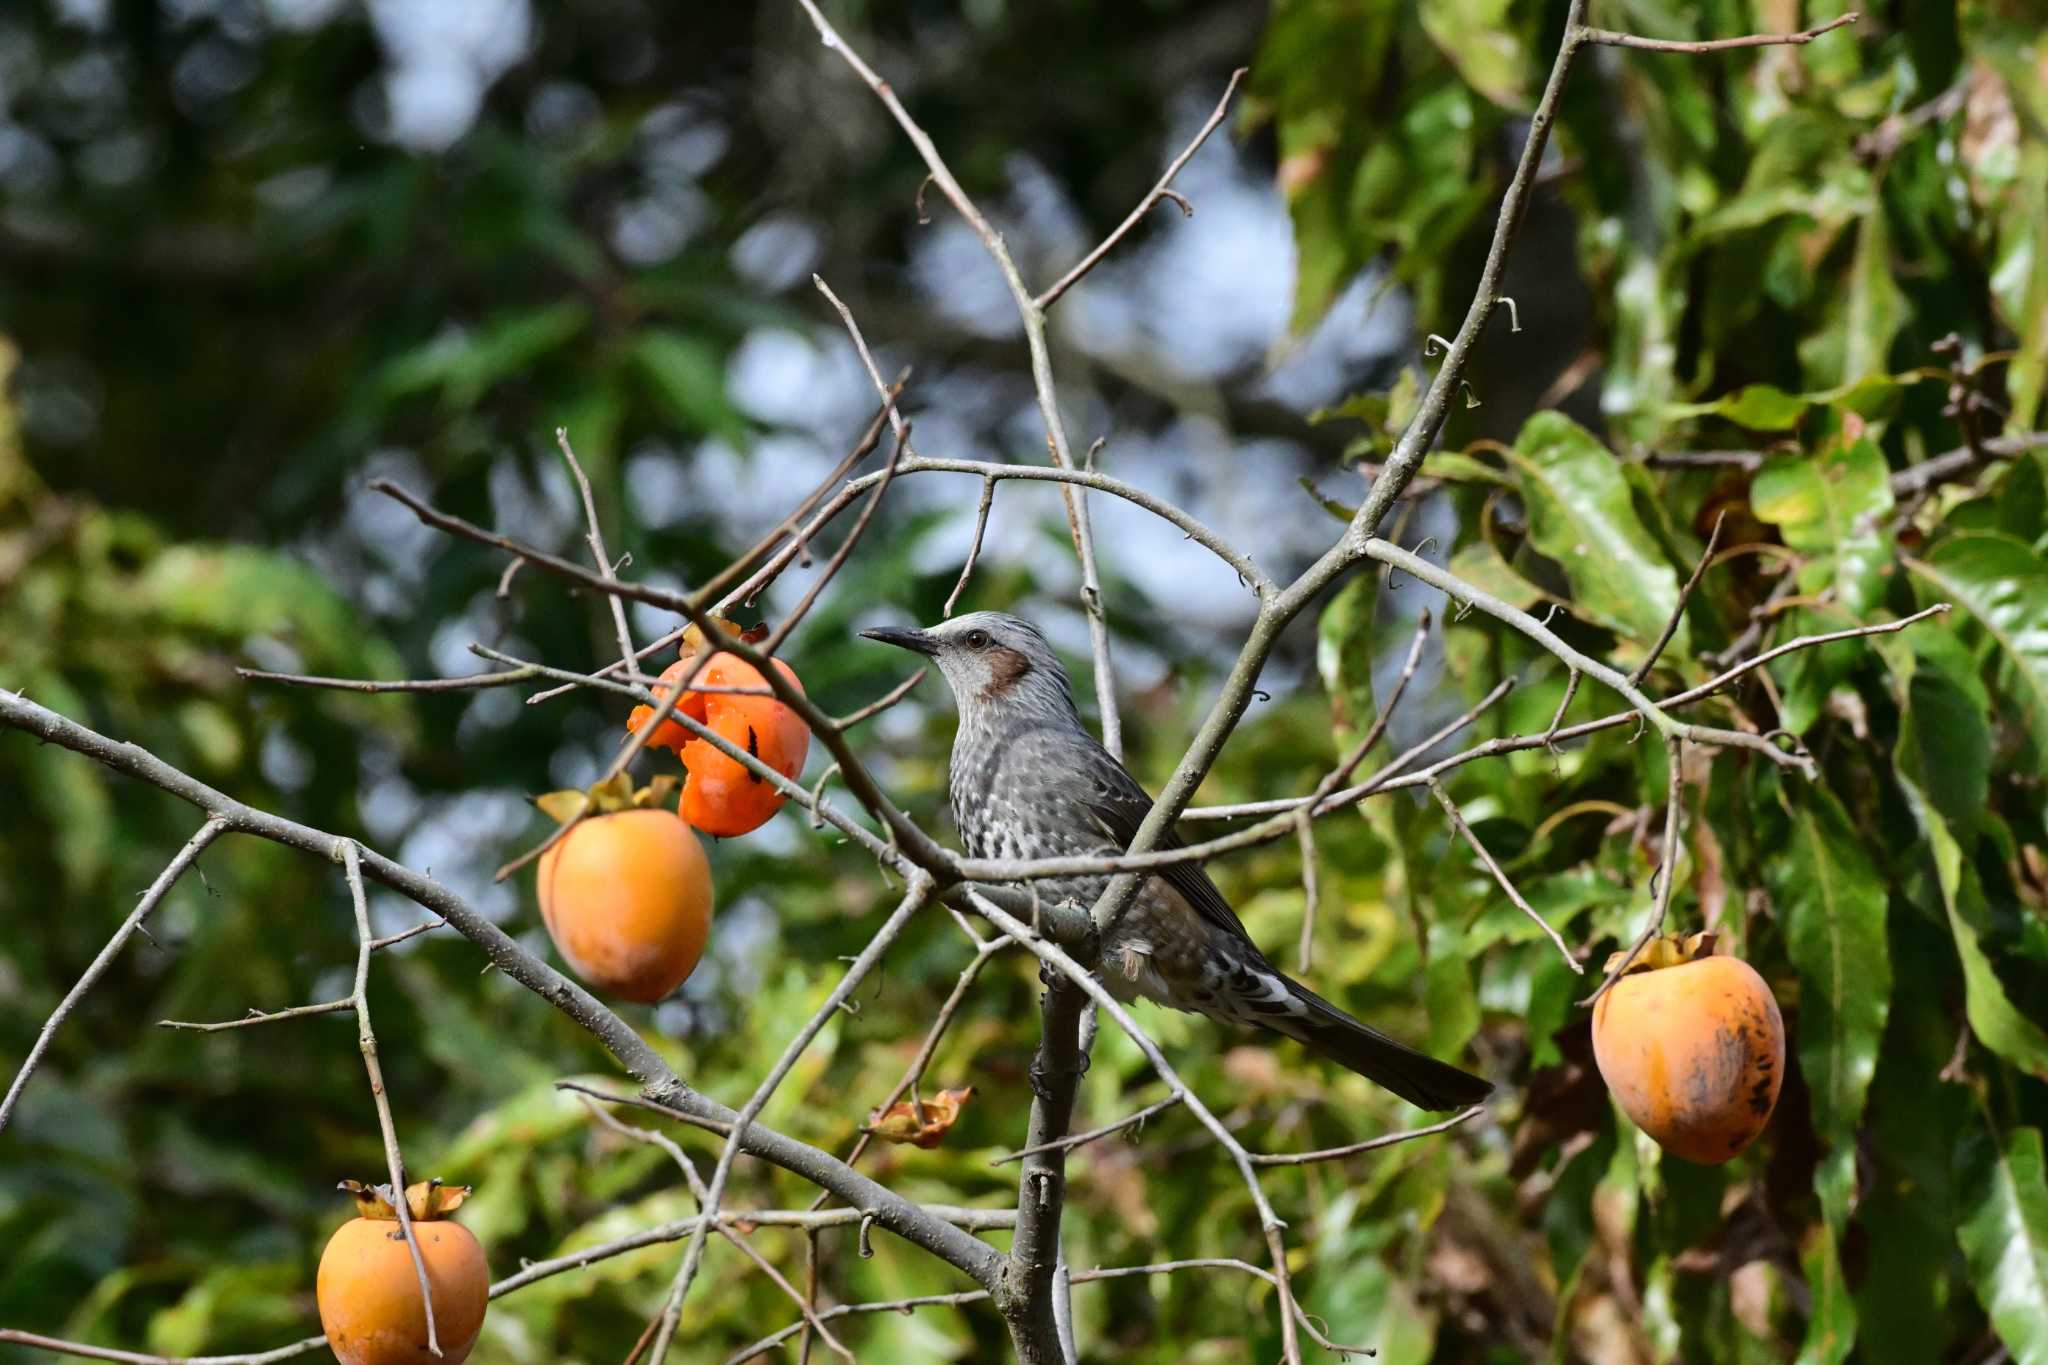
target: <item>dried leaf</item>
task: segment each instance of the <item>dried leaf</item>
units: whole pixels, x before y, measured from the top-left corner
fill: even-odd
[[[957,1120],[964,1105],[974,1094],[974,1087],[968,1086],[955,1089],[946,1089],[919,1104],[910,1100],[900,1101],[872,1120],[863,1131],[891,1143],[908,1143],[929,1150],[937,1147]]]

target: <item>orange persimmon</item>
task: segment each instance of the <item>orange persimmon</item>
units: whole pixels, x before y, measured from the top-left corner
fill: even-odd
[[[469,1194],[468,1187],[443,1186],[439,1181],[415,1183],[405,1191],[414,1232],[431,1291],[435,1332],[441,1355],[429,1352],[426,1315],[415,1266],[391,1201],[390,1188],[345,1181],[341,1185],[355,1197],[359,1216],[341,1226],[328,1241],[318,1268],[316,1295],[321,1323],[330,1348],[342,1365],[458,1365],[472,1352],[485,1317],[490,1283],[487,1261],[473,1233],[446,1218]]]
[[[704,638],[693,629],[682,645],[682,657],[663,672],[653,691],[662,698],[688,678],[692,684],[674,709],[707,727],[729,743],[793,780],[801,770],[808,753],[809,729],[790,708],[772,696],[703,689],[766,689],[767,683],[759,669],[729,653],[716,652],[700,663]],[[648,747],[674,749],[688,771],[680,806],[682,817],[697,829],[720,837],[749,833],[772,817],[787,798],[772,784],[709,741],[699,737],[671,718],[663,721],[648,738]],[[629,714],[627,730],[636,733],[652,716],[653,708],[642,704]],[[772,666],[801,693],[801,682],[787,664],[776,658]]]
[[[664,998],[692,973],[705,948],[715,899],[709,866],[698,840],[679,816],[661,804],[673,791],[676,779],[669,776],[634,794],[622,779],[590,792],[555,793],[539,801],[545,811],[567,822],[594,808],[540,857],[537,893],[545,926],[562,957],[587,984],[621,998],[647,1004]]]
[[[1775,1108],[1784,1069],[1785,1030],[1775,998],[1759,974],[1739,958],[1713,955],[1713,934],[1653,940],[1594,1007],[1593,1040],[1598,1070],[1626,1114],[1665,1149],[1687,1160],[1712,1165],[1730,1160],[1761,1133]]]

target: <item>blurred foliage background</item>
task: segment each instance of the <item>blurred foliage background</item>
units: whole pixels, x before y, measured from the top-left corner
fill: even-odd
[[[1701,715],[1801,735],[1824,768],[1812,786],[1735,755],[1689,756],[1674,926],[1714,928],[1774,985],[1797,1053],[1770,1133],[1727,1168],[1664,1160],[1606,1102],[1571,976],[1428,806],[1397,796],[1318,826],[1323,903],[1310,980],[1357,1012],[1503,1083],[1489,1114],[1451,1136],[1269,1176],[1308,1308],[1386,1361],[2048,1361],[2048,847],[2042,778],[2048,759],[2048,40],[2029,0],[1897,3],[1808,46],[1690,57],[1594,49],[1582,58],[1509,280],[1521,331],[1495,326],[1401,533],[1601,653],[1639,660],[1722,515],[1723,545],[1654,681],[1668,691],[1711,677],[1710,657],[1953,602],[1942,621],[1783,659]],[[525,796],[592,778],[618,738],[622,707],[575,697],[528,708],[514,692],[375,698],[244,685],[236,663],[388,678],[472,672],[471,641],[578,667],[607,656],[601,607],[448,543],[361,488],[391,475],[454,511],[574,555],[578,522],[551,432],[569,428],[630,571],[670,584],[701,580],[831,466],[873,405],[812,270],[848,297],[888,367],[913,366],[910,407],[926,452],[1042,460],[1014,317],[978,247],[938,204],[920,225],[916,156],[793,8],[573,0],[33,0],[0,16],[0,681],[244,798],[367,841],[448,881],[546,952],[527,883],[489,872],[545,831]],[[1109,6],[891,0],[832,12],[928,127],[1042,284],[1123,215],[1245,62],[1246,101],[1179,182],[1197,215],[1160,214],[1053,313],[1057,366],[1077,439],[1108,438],[1102,466],[1184,502],[1278,572],[1303,563],[1339,529],[1316,500],[1354,503],[1414,397],[1423,334],[1454,329],[1563,18],[1548,0],[1297,0]],[[352,1035],[338,1018],[202,1036],[152,1026],[329,998],[345,990],[353,933],[334,871],[266,844],[216,845],[64,1031],[0,1143],[0,1323],[168,1354],[259,1349],[313,1330],[312,1269],[348,1177],[381,1160]],[[590,1041],[446,933],[380,957],[372,995],[401,1134],[415,1170],[480,1186],[466,1213],[498,1271],[690,1211],[661,1153],[608,1138],[549,1083],[606,1069]],[[709,1094],[736,1100],[866,937],[890,897],[871,866],[790,816],[712,850],[721,904],[710,959],[674,1001],[627,1013]],[[0,739],[0,1054],[6,1070],[197,816],[173,800],[13,735]],[[1455,770],[1451,789],[1533,903],[1597,961],[1641,922],[1661,844],[1664,755],[1626,731]],[[1430,592],[1357,579],[1290,632],[1204,800],[1306,792],[1370,716]],[[1178,755],[1251,603],[1176,533],[1097,500],[1136,767],[1156,783]],[[1257,1225],[1231,1172],[1183,1113],[1077,1155],[1067,1245],[1074,1266],[1254,1254]],[[910,480],[790,648],[810,692],[846,710],[901,676],[855,625],[936,615],[965,549],[977,485],[931,474]],[[1027,1101],[1036,973],[1011,956],[987,971],[929,1075],[979,1092],[941,1150],[887,1149],[864,1163],[912,1197],[1005,1206]],[[933,915],[784,1086],[767,1120],[837,1151],[898,1076],[971,950]],[[1338,1144],[1418,1118],[1350,1075],[1147,1008],[1175,1061],[1256,1148]],[[1076,1290],[1090,1360],[1273,1359],[1274,1303],[1257,1281],[1209,1271]],[[667,1286],[676,1251],[659,1247],[544,1282],[494,1306],[479,1361],[621,1359]],[[1510,675],[1521,683],[1468,737],[1542,729],[1563,697],[1559,666],[1477,615],[1438,629],[1388,742],[1400,749]],[[968,602],[1032,614],[1086,667],[1058,496],[1006,485]],[[716,1244],[687,1316],[687,1359],[716,1359],[793,1316],[766,1278]],[[935,683],[864,732],[877,769],[940,829],[949,709]],[[864,1360],[986,1359],[1004,1349],[994,1317],[968,1308],[846,1324]],[[1592,21],[1664,37],[1713,37],[1824,22],[1836,5],[1614,2]],[[1212,869],[1267,949],[1290,962],[1304,900],[1290,843]],[[962,1288],[941,1264],[882,1237],[871,1260],[827,1233],[820,1277],[836,1302]],[[1134,1048],[1104,1029],[1078,1121],[1105,1122],[1161,1093]],[[812,1191],[746,1162],[733,1203],[801,1207]],[[801,1239],[764,1229],[755,1243],[800,1276]],[[417,913],[380,897],[380,931]],[[1570,720],[1611,706],[1585,687]]]

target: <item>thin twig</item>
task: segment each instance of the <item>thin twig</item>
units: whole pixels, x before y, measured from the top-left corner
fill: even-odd
[[[1801,750],[1787,751],[1765,736],[1677,722],[1617,670],[1574,649],[1533,616],[1386,541],[1374,539],[1366,543],[1367,556],[1393,566],[1510,625],[1567,664],[1620,693],[1650,725],[1666,738],[1683,738],[1695,743],[1743,748],[1762,753],[1774,763],[1793,769],[1811,780],[1818,772],[1812,757]]]
[[[910,429],[907,423],[898,428],[891,454],[871,495],[864,504],[853,525],[821,572],[792,609],[759,646],[762,655],[773,656],[809,611],[826,586],[832,582],[868,528],[896,473],[898,465],[908,447]]]
[[[1816,27],[1790,34],[1757,34],[1730,38],[1694,41],[1657,39],[1604,29],[1579,28],[1580,41],[1592,44],[1621,47],[1645,51],[1696,55],[1731,50],[1784,45],[1803,45],[1826,33],[1859,20],[1860,14],[1852,11]]]
[[[726,1183],[750,1123],[763,1109],[805,1051],[897,939],[914,915],[926,904],[934,887],[930,875],[921,873],[911,883],[901,901],[848,968],[842,979],[782,1052],[735,1118],[700,1205],[707,1223],[692,1237],[664,1307],[650,1359],[663,1361],[680,1319],[682,1306],[701,1260],[706,1230],[718,1214]]]
[[[1159,180],[1141,201],[1107,237],[1053,284],[1036,296],[1032,304],[1041,311],[1047,309],[1103,259],[1157,203],[1171,194],[1170,187],[1172,182],[1224,119],[1231,101],[1249,69],[1241,67],[1233,72],[1213,111],[1184,150],[1170,162]],[[1192,216],[1192,207],[1175,195],[1185,216]]]
[[[413,1264],[425,1316],[427,1352],[438,1359],[443,1355],[438,1339],[433,1294],[410,1209],[404,1165],[395,1130],[368,1005],[368,979],[374,939],[370,927],[358,845],[352,841],[341,842],[340,859],[351,900],[359,946],[351,1002],[358,1026],[358,1039],[385,1153],[393,1209]]]
[[[701,1204],[707,1193],[693,1163],[674,1140],[656,1131],[625,1123],[603,1109],[589,1095],[578,1096],[597,1123],[626,1140],[660,1148],[676,1163],[693,1195]],[[722,1237],[751,1261],[796,1304],[800,1312],[808,1318],[830,1348],[850,1362],[854,1359],[850,1351],[816,1317],[808,1300],[730,1223],[700,1214],[700,1222],[711,1222]]]
[[[899,703],[927,676],[929,669],[921,667],[874,701],[835,719],[834,727],[842,732],[855,727]]]
[[[1307,974],[1312,968],[1312,951],[1315,923],[1319,905],[1319,883],[1317,863],[1317,851],[1312,824],[1312,807],[1302,807],[1296,814],[1293,822],[1296,830],[1300,865],[1300,873],[1304,896],[1303,916],[1298,941],[1298,957],[1300,970]]]
[[[1683,739],[1673,738],[1666,743],[1669,772],[1664,840],[1651,915],[1635,941],[1610,970],[1594,993],[1580,1003],[1583,1008],[1593,1008],[1624,974],[1651,940],[1663,930],[1672,896],[1680,847],[1678,839],[1683,780]]]
[[[1440,780],[1431,777],[1428,783],[1429,790],[1454,826],[1514,905],[1546,934],[1575,974],[1583,974],[1584,969],[1559,932],[1551,925],[1527,902],[1474,832]]]
[[[1152,1039],[1092,973],[1057,944],[1037,935],[1026,925],[976,890],[967,893],[981,914],[1010,935],[1094,1001],[1099,1011],[1109,1015],[1146,1057],[1157,1075],[1174,1092],[1216,1140],[1237,1168],[1251,1198],[1272,1255],[1274,1284],[1281,1300],[1282,1356],[1293,1365],[1299,1365],[1300,1351],[1294,1315],[1295,1305],[1281,1233],[1285,1227],[1262,1189],[1246,1149],[1181,1078]]]
[[[970,578],[981,548],[995,492],[997,481],[994,477],[985,477],[978,505],[972,537],[960,574],[942,607],[942,617],[950,618],[960,595],[964,590]]]
[[[158,1028],[198,1032],[218,1032],[279,1022],[291,1019],[354,1012],[356,1002],[352,997],[265,1013],[252,1009],[244,1017],[216,1022],[191,1022],[168,1019],[158,1021]]]
[[[1300,1153],[1249,1153],[1249,1160],[1256,1166],[1285,1166],[1309,1164],[1338,1159],[1442,1133],[1467,1122],[1484,1111],[1485,1105],[1476,1105],[1439,1122],[1415,1129],[1406,1130],[1343,1146]]]
[[[889,417],[894,413],[897,394],[885,390],[882,404],[852,449],[798,506],[751,547],[698,588],[699,600],[707,603],[791,532],[798,530],[825,495],[878,446]],[[635,663],[682,640],[687,628],[678,628],[635,650]],[[754,585],[753,592],[766,585],[796,553],[801,540],[785,547],[788,558],[778,557],[777,565]],[[581,683],[571,683],[534,694],[525,703],[532,706],[572,690]],[[712,610],[722,614],[734,601],[749,594],[744,586],[731,597],[720,601]],[[622,662],[607,665],[592,676],[609,677],[625,666]]]
[[[1017,310],[1026,340],[1036,397],[1053,466],[1070,472],[1076,468],[1058,399],[1045,332],[1044,310],[1037,304],[1002,238],[958,183],[929,135],[908,112],[894,91],[841,36],[812,0],[798,0],[826,47],[837,52],[889,112],[922,157],[934,182],[975,232],[1003,276]],[[1081,571],[1080,595],[1089,624],[1095,667],[1095,685],[1105,748],[1114,756],[1122,757],[1121,725],[1116,705],[1116,684],[1087,504],[1076,486],[1068,484],[1061,489]]]
[[[226,823],[216,816],[209,818],[170,861],[139,899],[137,904],[47,1019],[0,1103],[0,1130],[4,1130],[27,1082],[41,1062],[59,1028],[179,880],[211,843],[226,829]]]
[[[1175,1092],[1111,1123],[1032,1147],[1027,1147],[992,1158],[989,1164],[995,1166],[1017,1161],[1042,1152],[1070,1150],[1143,1123],[1151,1117],[1181,1103],[1184,1097]]]
[[[330,677],[286,673],[237,667],[236,674],[244,680],[374,694],[392,692],[432,693],[471,690],[520,683],[538,676],[533,669],[522,668],[455,678],[380,680]]]
[[[555,428],[556,444],[569,468],[579,492],[586,521],[586,540],[599,572],[607,578],[616,578],[616,572],[606,547],[591,485],[572,447],[566,426]],[[637,672],[637,656],[623,602],[617,595],[607,594],[606,599],[614,626],[620,657],[621,668],[630,680]]]
[[[1717,515],[1705,548],[1694,569],[1679,592],[1676,602],[1660,635],[1640,663],[1628,676],[1629,683],[1639,686],[1654,666],[1682,622],[1686,607],[1701,578],[1714,557],[1726,516],[1725,509]]]

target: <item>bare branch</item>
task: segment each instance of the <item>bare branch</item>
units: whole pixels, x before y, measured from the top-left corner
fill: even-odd
[[[157,1022],[160,1028],[198,1032],[217,1032],[273,1023],[298,1018],[353,1012],[357,1003],[352,997],[265,1013],[252,1009],[242,1018],[213,1022],[190,1022],[167,1019]],[[371,946],[374,951],[378,941],[373,941]],[[431,924],[419,928],[438,926]]]
[[[1312,808],[1304,806],[1297,811],[1293,822],[1296,830],[1304,901],[1303,915],[1298,942],[1298,958],[1301,970],[1305,973],[1311,970],[1315,921],[1319,906],[1319,886],[1316,845],[1312,825]]]
[[[143,894],[137,904],[48,1018],[0,1104],[0,1130],[4,1130],[27,1082],[43,1058],[59,1028],[177,882],[212,842],[227,829],[226,821],[212,815],[171,860]],[[12,695],[0,691],[0,704]]]
[[[627,1124],[600,1107],[586,1094],[579,1096],[595,1122],[628,1141],[659,1147],[675,1162],[701,1208],[708,1193],[693,1163],[674,1140],[659,1132]],[[849,1350],[814,1316],[810,1302],[795,1289],[774,1265],[761,1255],[741,1233],[715,1217],[699,1214],[698,1225],[713,1224],[722,1237],[751,1261],[792,1300],[832,1350],[851,1362],[854,1358]]]
[[[569,468],[579,492],[586,520],[586,539],[594,561],[600,573],[608,579],[616,579],[615,567],[606,548],[591,485],[571,445],[566,427],[558,427],[555,433],[557,445]],[[606,598],[617,640],[622,671],[630,678],[637,672],[637,658],[623,602],[617,595],[607,594]]]
[[[235,672],[244,680],[375,694],[393,692],[438,693],[480,689],[529,681],[538,675],[533,669],[521,668],[457,678],[390,680],[355,679],[294,674],[237,667]]]
[[[1255,1165],[1265,1167],[1309,1164],[1338,1159],[1442,1133],[1467,1122],[1484,1111],[1485,1105],[1476,1105],[1440,1122],[1343,1146],[1302,1153],[1251,1153],[1249,1159]]]
[[[1650,725],[1666,738],[1682,738],[1695,743],[1744,748],[1761,753],[1781,766],[1792,768],[1811,780],[1817,772],[1812,758],[1802,750],[1788,752],[1764,736],[1739,731],[1716,729],[1676,721],[1617,670],[1576,650],[1527,613],[1388,542],[1375,538],[1366,543],[1367,556],[1391,565],[1508,624],[1569,665],[1620,693]]]
[[[1760,34],[1721,39],[1697,41],[1655,39],[1604,29],[1582,28],[1578,31],[1580,40],[1591,44],[1630,48],[1635,50],[1696,55],[1731,50],[1784,45],[1803,45],[1826,33],[1859,20],[1860,14],[1851,11],[1819,26],[1791,34]]]
[[[1081,1133],[1073,1134],[1033,1147],[1028,1147],[993,1158],[989,1164],[999,1165],[1023,1159],[1042,1152],[1058,1150],[1067,1151],[1135,1126],[1141,1125],[1151,1117],[1182,1102],[1182,1096],[1175,1092],[1115,1121]]]
[[[1009,934],[1094,1001],[1099,1010],[1109,1015],[1144,1054],[1156,1073],[1193,1113],[1235,1164],[1257,1211],[1273,1262],[1274,1283],[1282,1304],[1283,1357],[1294,1365],[1301,1359],[1295,1330],[1294,1303],[1281,1233],[1285,1226],[1274,1211],[1257,1178],[1248,1152],[1178,1075],[1158,1047],[1097,978],[1057,944],[1034,934],[1031,928],[976,891],[969,890],[969,898],[986,918]]]
[[[1669,771],[1665,831],[1652,913],[1638,937],[1592,995],[1580,1003],[1589,1010],[1610,990],[1653,938],[1663,929],[1672,895],[1680,849],[1678,838],[1682,792],[1683,739],[1673,738],[1666,743]]]
[[[735,1114],[686,1085],[643,1038],[586,990],[531,954],[465,900],[440,883],[364,847],[359,854],[363,874],[424,907],[476,943],[494,966],[559,1010],[613,1054],[625,1071],[645,1088],[646,1102],[680,1119],[702,1125],[730,1124]],[[252,834],[332,861],[342,858],[341,846],[352,841],[246,805],[210,787],[137,746],[115,742],[17,694],[0,690],[0,724],[75,751],[114,771],[142,780],[207,812],[229,831]],[[870,1211],[876,1223],[940,1257],[985,1286],[998,1282],[1003,1255],[821,1151],[755,1122],[746,1126],[743,1149],[832,1192],[837,1199]]]
[[[907,423],[898,427],[891,455],[854,524],[822,571],[792,610],[760,645],[762,655],[773,656],[808,612],[824,589],[836,576],[866,531],[897,471],[898,465],[908,447],[909,427]]]
[[[984,477],[971,542],[958,579],[943,605],[942,616],[950,619],[960,595],[964,590],[970,578],[981,548],[994,496],[997,480],[993,477]]]
[[[1726,516],[1725,508],[1716,518],[1708,541],[1693,571],[1679,592],[1675,605],[1661,633],[1641,662],[1627,677],[1632,685],[1641,685],[1682,622],[1686,607],[1701,578],[1714,557]],[[1570,687],[1566,697],[1568,704]],[[1564,709],[1560,706],[1559,717]]]
[[[1575,974],[1583,974],[1584,968],[1557,930],[1552,926],[1529,904],[1478,838],[1441,782],[1432,776],[1426,785],[1451,822],[1514,905],[1546,934]]]
[[[731,1123],[731,1129],[700,1205],[706,1220],[691,1241],[667,1301],[651,1355],[652,1361],[662,1362],[679,1323],[682,1305],[701,1259],[706,1229],[717,1217],[729,1173],[752,1123],[799,1059],[891,946],[912,918],[929,900],[934,886],[928,874],[916,874],[900,903],[849,967],[840,982],[787,1046]]]
[[[316,1335],[285,1346],[258,1353],[191,1357],[174,1357],[127,1351],[59,1339],[15,1329],[0,1329],[0,1344],[16,1344],[59,1354],[131,1365],[268,1365],[312,1352],[326,1346],[325,1336]]]
[[[932,179],[981,240],[1009,287],[1025,334],[1037,401],[1054,467],[1071,472],[1076,466],[1059,406],[1045,332],[1044,310],[1037,304],[1002,239],[955,179],[931,138],[911,116],[894,91],[842,38],[812,0],[798,0],[826,47],[837,52],[890,113],[923,158]],[[1070,530],[1081,566],[1081,598],[1089,623],[1095,666],[1095,684],[1105,746],[1113,755],[1122,756],[1121,727],[1116,705],[1115,677],[1087,508],[1085,498],[1071,485],[1062,488]]]
[[[833,721],[835,728],[843,732],[859,725],[902,701],[928,674],[929,669],[921,667],[874,701],[860,707]]]
[[[853,448],[798,506],[757,542],[699,588],[700,601],[709,601],[785,537],[798,529],[829,491],[878,446],[888,418],[894,415],[897,391],[884,390],[882,404]],[[791,543],[751,589],[743,586],[712,609],[716,612],[728,610],[733,603],[764,587],[799,550],[803,537]],[[636,662],[681,641],[685,630],[676,629],[635,650]],[[525,703],[532,706],[572,690],[577,683],[538,692]],[[622,662],[604,666],[594,677],[609,677],[625,667]]]
[[[341,841],[339,855],[351,900],[359,945],[351,1004],[358,1023],[358,1045],[362,1056],[385,1153],[392,1205],[415,1270],[426,1326],[427,1350],[431,1356],[441,1357],[432,1290],[410,1210],[405,1169],[392,1116],[368,1004],[368,978],[374,938],[370,930],[359,848],[353,841]]]
[[[1234,71],[1214,110],[1185,149],[1170,162],[1160,179],[1117,228],[1058,280],[1035,298],[1032,304],[1041,311],[1048,308],[1102,260],[1162,198],[1171,196],[1189,217],[1193,211],[1191,205],[1168,188],[1172,182],[1224,119],[1231,101],[1249,68],[1240,67]]]

